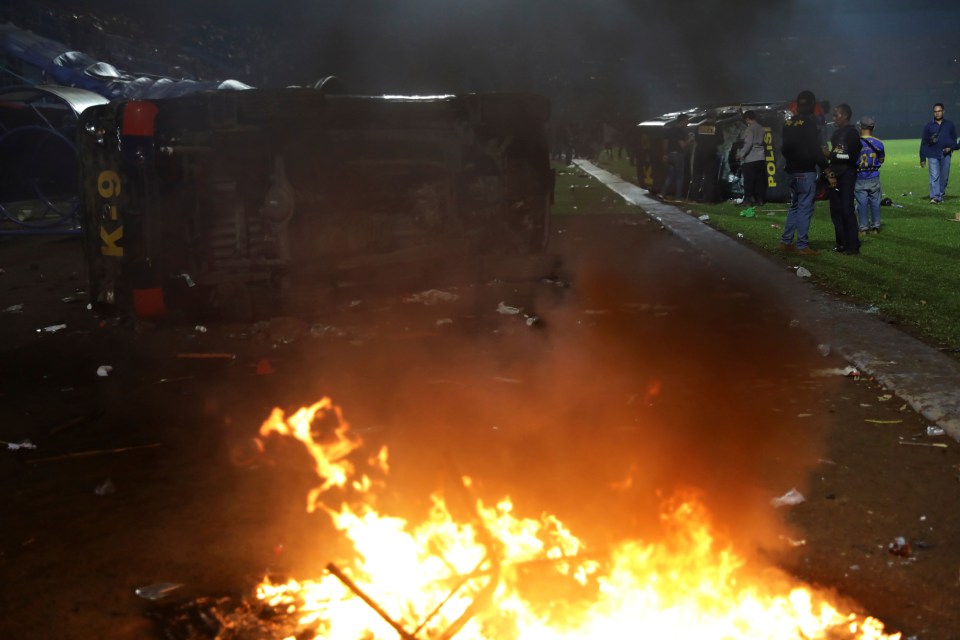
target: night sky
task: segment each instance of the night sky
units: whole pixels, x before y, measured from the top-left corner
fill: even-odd
[[[868,113],[877,117],[878,127],[922,123],[929,117],[929,105],[938,99],[960,109],[960,47],[955,31],[960,25],[960,9],[946,2],[877,0],[868,4],[825,0],[652,1],[644,0],[242,0],[162,1],[60,0],[62,7],[133,13],[153,26],[206,21],[225,29],[256,27],[266,33],[276,52],[275,84],[308,84],[325,75],[339,75],[353,93],[451,93],[469,91],[531,90],[549,94],[560,117],[589,117],[600,112],[618,117],[641,119],[655,114],[700,105],[792,99],[800,89],[809,88],[834,103],[849,102],[856,116]]]

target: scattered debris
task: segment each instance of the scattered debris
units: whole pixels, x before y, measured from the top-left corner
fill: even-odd
[[[321,337],[329,335],[334,337],[341,338],[347,335],[345,331],[331,325],[315,324],[310,326],[309,333],[312,337]]]
[[[96,373],[98,377],[108,377],[113,370],[113,367],[109,365],[102,365],[97,368]]]
[[[893,555],[906,558],[912,557],[912,550],[910,544],[906,541],[904,537],[896,537],[888,546],[888,551]]]
[[[194,331],[198,333],[206,333],[208,330],[206,326],[202,325],[197,325],[194,327]]]
[[[416,302],[428,305],[433,305],[442,302],[452,302],[457,300],[461,297],[457,294],[431,289],[402,298],[402,302]]]
[[[23,440],[22,442],[16,443],[4,441],[0,441],[0,444],[5,444],[8,450],[31,449],[36,449],[36,446],[29,440]]]
[[[945,434],[945,432],[943,428],[935,425],[931,425],[926,427],[926,434],[929,436],[941,436]]]
[[[111,478],[106,478],[108,479],[99,485],[94,489],[94,493],[98,496],[104,496],[113,494],[116,492],[116,488]]]
[[[54,333],[61,330],[66,328],[68,326],[65,324],[56,324],[58,325],[53,325],[42,328],[37,330],[38,333]]]
[[[140,597],[150,600],[158,600],[163,598],[184,585],[180,583],[162,582],[140,587],[135,590],[135,594]]]
[[[771,500],[771,505],[778,508],[782,506],[793,506],[805,502],[805,498],[799,491],[793,488],[782,496]]]
[[[933,443],[911,442],[900,440],[899,444],[907,446],[917,446],[947,449],[948,445],[944,443]]]
[[[516,315],[520,313],[522,309],[506,305],[502,300],[498,305],[497,312],[504,315]]]
[[[802,266],[798,266],[796,270],[796,275],[801,278],[807,278],[812,276],[812,272]]]
[[[861,376],[861,372],[857,368],[852,366],[847,366],[843,371],[843,376],[850,377],[858,380]]]
[[[707,214],[705,214],[698,217],[698,221],[699,220],[703,222],[706,222],[710,220],[710,216]]]
[[[4,313],[22,313],[24,309],[24,303],[12,305],[4,309]]]
[[[903,422],[901,419],[889,420],[869,419],[865,419],[865,422],[876,424],[900,424]]]

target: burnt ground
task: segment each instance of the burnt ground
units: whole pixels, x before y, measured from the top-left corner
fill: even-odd
[[[329,395],[369,447],[389,446],[392,473],[379,505],[413,519],[424,516],[430,491],[452,487],[463,473],[475,479],[475,492],[489,501],[510,494],[520,514],[555,513],[594,548],[628,537],[655,539],[661,498],[692,487],[713,515],[715,530],[751,557],[852,601],[893,628],[925,640],[960,638],[960,547],[957,543],[960,450],[950,438],[927,436],[927,421],[872,381],[841,376],[842,358],[818,353],[817,344],[761,291],[750,290],[644,216],[584,216],[558,220],[551,261],[489,263],[486,270],[422,281],[389,277],[326,288],[313,312],[260,324],[174,322],[154,325],[98,320],[87,310],[81,248],[73,238],[5,238],[0,241],[0,441],[32,441],[36,449],[0,450],[0,638],[122,639],[162,637],[162,627],[147,615],[162,606],[207,595],[246,595],[265,573],[313,578],[344,552],[324,515],[305,513],[305,493],[315,483],[300,446],[271,437],[260,455],[250,443],[274,406],[290,412]],[[160,604],[136,596],[136,588],[164,581],[184,584]],[[434,286],[459,298],[430,304],[408,298]],[[774,509],[769,501],[795,487],[807,498],[799,505]],[[911,545],[908,557],[893,555],[888,546],[901,536]],[[183,358],[182,354],[234,354],[234,358]],[[523,310],[515,316],[498,312],[500,302]]]

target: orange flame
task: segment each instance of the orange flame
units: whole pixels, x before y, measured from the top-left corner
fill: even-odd
[[[901,634],[887,635],[878,619],[841,613],[824,596],[771,569],[756,578],[732,548],[720,546],[711,532],[708,513],[692,494],[668,501],[661,517],[667,535],[664,542],[653,544],[634,540],[620,543],[606,559],[587,555],[584,544],[552,514],[534,518],[516,516],[509,498],[489,507],[477,499],[469,522],[456,522],[441,495],[434,495],[427,521],[412,527],[403,519],[377,513],[367,502],[331,509],[318,501],[321,494],[333,486],[345,487],[356,470],[345,458],[360,446],[360,440],[351,437],[339,410],[326,398],[284,420],[282,412],[275,410],[259,432],[264,436],[274,432],[301,440],[313,457],[322,483],[309,494],[308,510],[322,508],[352,544],[357,556],[349,566],[328,565],[329,573],[319,579],[275,584],[266,580],[257,588],[257,598],[296,617],[306,632],[328,640],[400,637],[404,640],[477,640],[496,638],[559,640],[629,636],[731,640],[811,640],[820,638],[899,639]],[[332,417],[336,425],[323,443],[315,441],[313,423]],[[372,484],[366,479],[352,483],[352,488],[365,496]],[[386,449],[370,460],[386,470]],[[465,490],[473,484],[464,477]]]

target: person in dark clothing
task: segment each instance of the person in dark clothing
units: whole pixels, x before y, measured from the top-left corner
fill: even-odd
[[[842,103],[833,110],[833,120],[836,128],[831,138],[831,149],[826,174],[830,184],[828,192],[831,218],[835,228],[836,246],[835,251],[850,255],[858,254],[860,247],[857,218],[854,205],[854,192],[857,174],[857,166],[862,146],[859,133],[855,126],[851,124],[852,110],[848,104]]]
[[[689,141],[689,136],[687,131],[688,115],[680,114],[672,125],[666,129],[662,145],[663,151],[663,159],[667,166],[668,172],[660,192],[661,197],[667,198],[671,187],[675,190],[675,199],[681,200],[686,186],[686,152]]]
[[[925,125],[921,136],[920,153],[920,168],[929,167],[930,204],[942,204],[948,183],[952,151],[956,148],[958,135],[954,123],[944,118],[945,106],[938,102],[933,107],[933,119]]]
[[[707,113],[704,121],[697,126],[694,137],[694,147],[691,192],[691,199],[701,202],[710,203],[717,203],[717,184],[720,162],[719,149],[723,141],[723,136],[717,125],[717,113],[711,110]]]
[[[827,165],[827,159],[822,150],[819,127],[815,113],[816,100],[812,91],[801,91],[796,101],[796,113],[783,124],[781,153],[785,160],[785,172],[789,175],[790,201],[780,247],[782,251],[804,255],[817,255],[817,251],[809,247],[808,233],[814,209],[818,173]],[[794,247],[794,234],[797,241]]]

